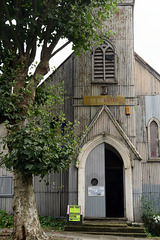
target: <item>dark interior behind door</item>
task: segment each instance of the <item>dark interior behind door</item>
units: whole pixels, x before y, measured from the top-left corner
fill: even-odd
[[[124,217],[124,196],[123,177],[123,162],[119,156],[111,150],[105,149],[105,161],[106,181],[106,217]]]

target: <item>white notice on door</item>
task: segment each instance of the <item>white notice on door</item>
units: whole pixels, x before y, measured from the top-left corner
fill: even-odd
[[[89,186],[88,189],[88,196],[104,196],[104,186]]]

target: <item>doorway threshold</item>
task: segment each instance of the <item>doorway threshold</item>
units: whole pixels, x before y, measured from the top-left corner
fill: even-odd
[[[128,219],[124,217],[84,217],[84,220],[89,221],[110,221],[123,222],[127,222]]]

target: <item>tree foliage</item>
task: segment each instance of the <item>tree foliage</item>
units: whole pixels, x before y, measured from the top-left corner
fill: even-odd
[[[61,170],[66,170],[68,167],[79,148],[79,137],[74,133],[78,123],[74,124],[66,120],[65,116],[61,108],[63,104],[63,89],[61,85],[54,85],[53,87],[47,88],[42,87],[38,89],[37,97],[34,105],[29,107],[27,121],[23,127],[17,129],[17,125],[10,125],[7,121],[6,124],[8,127],[8,134],[4,138],[4,148],[8,147],[10,151],[1,157],[1,160],[6,166],[10,171],[13,168],[27,175],[28,174],[40,175],[42,178],[48,173],[53,171],[58,172]]]
[[[91,48],[94,42],[100,42],[104,35],[100,30],[103,21],[109,18],[116,9],[117,0],[16,0],[0,0],[0,7],[0,81],[0,122],[7,121],[8,136],[6,141],[8,145],[10,155],[4,159],[8,168],[14,167],[16,169],[25,173],[31,173],[45,175],[40,171],[43,167],[45,174],[50,169],[56,171],[59,163],[63,169],[64,159],[70,162],[70,153],[72,156],[74,141],[66,134],[74,135],[71,130],[71,124],[67,125],[64,136],[59,134],[59,127],[64,119],[61,113],[58,120],[54,122],[54,127],[52,130],[47,121],[51,120],[44,110],[48,109],[45,102],[42,109],[38,111],[39,105],[36,101],[38,94],[37,87],[46,73],[49,71],[49,61],[56,52],[55,48],[60,38],[68,38],[66,45],[71,41],[76,54]],[[40,61],[35,67],[35,71],[30,74],[30,68],[33,64],[37,51],[40,51]],[[45,93],[46,102],[50,105],[48,100],[50,97]],[[54,158],[54,163],[51,164],[50,158]],[[43,123],[36,119],[43,119]],[[32,151],[34,146],[35,151]],[[35,167],[33,163],[36,163]]]
[[[75,54],[91,49],[92,45],[101,42],[104,36],[100,29],[103,21],[107,20],[116,9],[117,0],[0,0],[0,107],[0,123],[5,122],[7,130],[7,135],[3,142],[8,146],[9,153],[0,158],[10,170],[13,168],[14,178],[14,201],[13,205],[14,213],[14,239],[47,239],[47,237],[41,229],[35,205],[35,201],[32,180],[32,174],[44,176],[49,172],[54,171],[65,170],[69,165],[74,155],[77,148],[78,140],[74,129],[76,126],[69,122],[65,124],[65,117],[61,110],[61,94],[57,95],[57,89],[54,88],[47,91],[38,87],[42,79],[49,70],[49,60],[59,51],[72,41]],[[55,49],[60,38],[65,38],[69,41],[59,49]],[[38,50],[40,53],[40,61],[35,65],[34,61]],[[34,66],[34,71],[30,72],[31,67]],[[62,93],[60,87],[58,92]]]

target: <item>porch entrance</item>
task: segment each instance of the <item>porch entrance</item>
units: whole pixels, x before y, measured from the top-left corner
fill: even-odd
[[[92,150],[88,156],[86,161],[85,172],[85,217],[124,217],[124,180],[123,162],[121,157],[115,149],[109,145],[105,143],[101,143]]]

